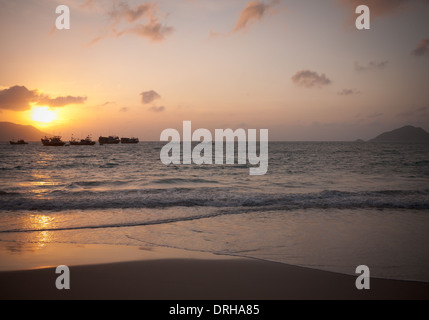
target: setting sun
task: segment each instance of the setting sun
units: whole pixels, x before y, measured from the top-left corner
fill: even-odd
[[[57,116],[55,112],[56,111],[54,111],[48,107],[34,107],[32,111],[32,118],[33,120],[38,122],[49,123],[55,120],[56,120]]]

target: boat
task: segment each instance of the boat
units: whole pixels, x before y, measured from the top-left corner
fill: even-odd
[[[46,137],[41,139],[43,145],[46,146],[64,146],[65,144],[65,142],[60,139],[63,137],[59,136],[54,136],[49,138],[45,136]]]
[[[104,137],[100,136],[98,142],[99,140],[100,145],[107,144],[118,144],[120,141],[119,137],[115,136]]]
[[[26,142],[22,139],[14,141],[9,141],[11,145],[25,145],[29,143],[27,142]]]
[[[139,143],[139,139],[137,138],[131,137],[133,138],[121,138],[121,143],[124,144],[135,144]]]
[[[81,139],[80,141],[72,137],[70,141],[69,140],[70,145],[95,145],[96,143],[94,140],[93,142],[90,136],[88,136],[84,139]]]

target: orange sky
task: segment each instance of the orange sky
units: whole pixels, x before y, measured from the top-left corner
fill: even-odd
[[[33,125],[48,132],[65,136],[108,135],[137,136],[142,140],[158,140],[162,130],[171,127],[181,129],[182,121],[191,120],[194,128],[269,128],[271,140],[349,140],[369,138],[383,131],[411,123],[429,130],[429,6],[427,1],[377,1],[372,10],[371,31],[358,31],[354,26],[354,7],[371,1],[338,0],[322,1],[245,1],[171,0],[155,1],[37,0],[15,1],[0,0],[0,37],[2,41],[0,83],[0,120]],[[69,5],[71,12],[71,30],[55,30],[56,7],[61,4]],[[34,114],[37,107],[45,107],[45,116],[54,120],[45,124]]]

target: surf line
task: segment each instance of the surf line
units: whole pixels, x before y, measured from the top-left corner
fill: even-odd
[[[249,171],[251,176],[265,175],[268,170],[268,137],[269,133],[268,129],[260,129],[259,140],[257,137],[257,129],[248,129],[246,135],[246,130],[241,128],[235,130],[229,129],[215,129],[215,142],[211,133],[208,129],[201,128],[192,132],[192,125],[191,121],[183,121],[183,140],[178,130],[170,128],[163,131],[160,136],[160,141],[169,141],[162,148],[160,152],[160,160],[165,165],[173,164],[178,165],[184,164],[189,165],[193,164],[200,165],[204,164],[209,165],[213,165],[213,144],[215,152],[214,165],[221,165],[225,164],[230,165],[236,164],[235,159],[236,143],[237,145],[237,164],[245,165],[250,164]],[[200,142],[192,148],[192,142]],[[224,149],[226,145],[226,154]]]

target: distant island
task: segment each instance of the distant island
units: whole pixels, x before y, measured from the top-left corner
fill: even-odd
[[[26,141],[40,141],[41,138],[50,134],[45,133],[30,125],[22,125],[16,124],[9,122],[0,122],[0,141],[9,141],[15,139],[23,139]]]
[[[419,143],[429,143],[429,133],[421,128],[408,125],[401,128],[391,131],[383,133],[367,142],[382,142]],[[0,122],[0,141],[5,142],[12,140],[23,139],[26,141],[40,141],[41,138],[45,136],[50,136],[50,134],[42,131],[30,125],[21,125],[9,122]],[[366,143],[362,138],[354,141],[360,143]]]
[[[416,143],[429,142],[429,133],[424,130],[424,129],[408,125],[401,128],[388,132],[383,133],[379,135],[373,139],[369,140],[369,142],[391,142],[412,143]]]

